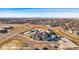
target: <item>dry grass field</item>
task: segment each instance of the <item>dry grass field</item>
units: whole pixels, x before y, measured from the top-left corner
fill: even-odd
[[[34,49],[38,47],[39,49],[43,49],[43,47],[45,47],[49,49],[49,50],[53,49],[51,50],[55,49],[53,50],[62,49],[64,48],[55,48],[56,45],[57,47],[57,43],[50,42],[44,41],[38,41],[34,40],[28,36],[27,36],[22,33],[29,31],[33,29],[41,29],[45,31],[49,30],[47,29],[52,29],[52,31],[53,31],[57,34],[64,37],[69,39],[71,41],[78,45],[79,41],[79,37],[77,36],[75,36],[72,34],[64,32],[64,30],[60,27],[50,27],[47,25],[40,25],[26,24],[0,24],[0,27],[7,26],[11,26],[14,28],[10,30],[12,31],[11,35],[9,35],[3,38],[0,38],[0,49],[4,50],[5,49],[11,50],[9,49],[14,50],[15,49],[16,50],[20,49],[21,50],[25,49],[26,50]],[[63,45],[62,43],[62,46],[67,48],[67,45]],[[69,49],[69,46],[68,47]]]

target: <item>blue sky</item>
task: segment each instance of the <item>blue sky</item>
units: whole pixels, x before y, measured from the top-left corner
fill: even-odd
[[[79,9],[78,8],[74,9],[76,8],[69,8],[71,9],[65,8],[0,8],[0,17],[52,17],[56,18],[54,17],[59,18],[63,17],[66,18],[71,18],[72,16],[72,18],[76,17],[79,18]]]

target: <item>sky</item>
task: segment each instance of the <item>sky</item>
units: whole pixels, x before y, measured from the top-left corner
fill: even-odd
[[[79,18],[79,8],[0,8],[0,17],[26,17],[24,18],[31,17],[46,17],[49,18],[47,17],[60,18]]]

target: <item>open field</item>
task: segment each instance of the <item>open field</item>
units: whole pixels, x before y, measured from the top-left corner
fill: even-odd
[[[3,49],[1,50],[6,49],[8,49],[15,50],[13,49],[18,50],[16,49],[24,50],[39,49],[43,50],[42,49],[46,48],[50,50],[57,50],[68,49],[66,48],[70,49],[68,48],[74,49],[78,49],[79,45],[78,42],[79,44],[79,37],[74,35],[75,34],[71,34],[66,32],[60,27],[51,27],[47,25],[40,25],[26,24],[1,24],[0,27],[8,26],[12,26],[13,28],[14,29],[10,29],[10,32],[2,35],[1,37],[0,35],[0,49]],[[35,40],[27,35],[22,34],[24,33],[32,30],[34,29],[41,29],[43,31],[48,31],[48,29],[50,29],[56,33],[56,34],[61,36],[62,37],[61,40],[57,41],[43,41]]]

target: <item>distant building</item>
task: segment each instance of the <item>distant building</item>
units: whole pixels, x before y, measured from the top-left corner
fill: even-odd
[[[7,33],[8,31],[8,30],[1,28],[0,31],[0,33]]]
[[[13,27],[11,26],[5,26],[2,28],[7,29],[13,29]]]

